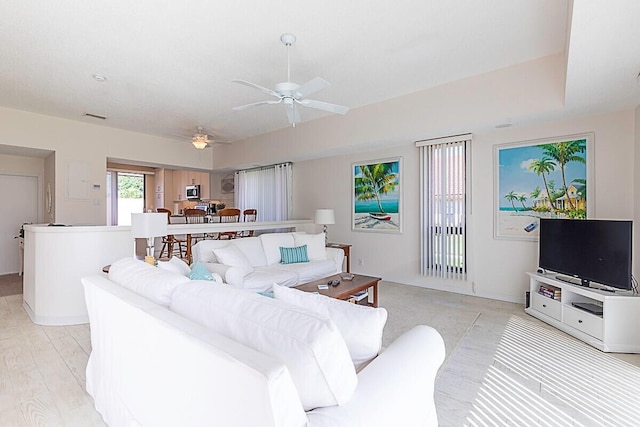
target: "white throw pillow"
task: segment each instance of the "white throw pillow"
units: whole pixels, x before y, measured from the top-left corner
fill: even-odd
[[[174,256],[168,261],[158,261],[158,268],[173,272],[188,277],[191,271],[191,269],[187,263],[179,258]]]
[[[234,267],[238,267],[242,270],[244,275],[246,275],[254,271],[254,268],[245,255],[241,252],[239,248],[231,244],[221,248],[214,248],[213,251],[219,263]]]
[[[356,370],[359,370],[371,360],[377,356],[381,349],[383,330],[387,320],[388,314],[385,308],[375,308],[356,304],[322,295],[282,286],[274,283],[273,288],[274,298],[306,309],[327,316],[332,319],[340,331],[346,343]]]
[[[235,246],[245,255],[249,262],[253,267],[260,267],[268,265],[266,259],[263,248],[261,240],[257,237],[247,237],[249,238],[235,239],[230,244]]]
[[[180,274],[158,268],[147,263],[133,258],[124,258],[111,264],[109,270],[109,279],[114,282],[160,305],[169,306],[174,290],[181,285],[190,281],[190,279]]]
[[[189,286],[179,287],[173,295],[170,310],[274,358],[285,364],[299,393],[304,410],[345,404],[351,397],[357,385],[357,376],[344,340],[333,321],[327,317],[319,315],[281,301],[254,293],[211,282],[191,282]]]
[[[281,262],[281,257],[279,247],[294,247],[295,243],[294,238],[292,233],[269,233],[258,236],[261,240],[266,258],[267,265],[277,264]]]
[[[318,261],[327,259],[326,253],[325,240],[325,233],[319,233],[317,234],[294,234],[295,246],[307,245],[307,251],[308,257],[310,261]]]

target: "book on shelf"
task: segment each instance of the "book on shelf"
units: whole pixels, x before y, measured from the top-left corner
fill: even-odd
[[[350,296],[354,298],[356,302],[363,300],[363,299],[368,297],[368,291],[364,290],[362,291],[360,291]]]
[[[546,297],[553,299],[559,300],[561,297],[561,289],[560,289],[553,287],[544,285],[540,285],[538,291],[538,293]]]

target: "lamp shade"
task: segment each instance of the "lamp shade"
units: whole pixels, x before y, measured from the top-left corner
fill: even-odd
[[[333,209],[317,209],[315,212],[315,223],[324,225],[331,224],[335,224],[335,215]]]
[[[132,236],[135,238],[150,238],[164,236],[167,234],[167,217],[166,213],[131,213],[131,226]]]

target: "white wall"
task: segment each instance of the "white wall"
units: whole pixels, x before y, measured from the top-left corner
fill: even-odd
[[[294,216],[312,218],[315,208],[326,207],[335,209],[337,222],[328,229],[331,241],[351,244],[352,271],[381,277],[386,280],[419,286],[441,289],[511,301],[522,301],[529,282],[524,273],[537,267],[537,242],[497,239],[493,238],[494,210],[494,145],[529,140],[587,132],[595,132],[595,218],[634,219],[634,112],[629,110],[611,114],[545,123],[540,125],[474,133],[472,152],[472,215],[470,219],[470,281],[463,283],[447,283],[419,276],[419,165],[418,150],[412,141],[393,148],[294,163]],[[373,233],[351,230],[351,162],[380,159],[397,156],[403,157],[403,234]],[[358,265],[358,259],[363,259],[364,265]]]
[[[269,164],[289,160],[294,161],[294,218],[311,218],[316,207],[331,207],[336,210],[337,224],[329,227],[330,240],[352,244],[352,271],[378,275],[385,279],[407,284],[443,289],[512,301],[522,301],[527,282],[525,272],[536,268],[538,245],[534,242],[493,239],[494,186],[493,179],[493,146],[499,144],[588,132],[595,132],[595,216],[602,218],[634,218],[634,113],[627,111],[592,117],[572,118],[563,108],[564,78],[561,55],[555,55],[350,111],[346,116],[332,116],[226,146],[224,158],[214,160],[233,166],[245,164]],[[419,159],[414,140],[469,132],[474,134],[472,153],[472,213],[470,224],[470,281],[462,283],[442,283],[419,276],[419,198],[418,189]],[[352,232],[350,227],[351,191],[351,161],[403,156],[403,208],[404,233],[400,235],[376,233]],[[515,125],[511,128],[496,130],[495,125],[508,121]],[[323,158],[309,161],[315,155]],[[365,265],[357,265],[360,257]]]
[[[0,107],[0,145],[17,146],[55,151],[53,173],[56,179],[52,189],[55,195],[54,206],[56,222],[74,224],[91,224],[104,225],[106,221],[106,208],[104,203],[106,196],[106,159],[131,161],[154,165],[190,169],[211,170],[215,148],[205,154],[182,143],[159,137],[115,129],[90,123],[63,119]],[[87,198],[83,200],[72,200],[67,197],[66,168],[71,164],[80,164],[88,167],[87,183],[89,189]],[[93,184],[101,185],[99,189],[93,189]]]

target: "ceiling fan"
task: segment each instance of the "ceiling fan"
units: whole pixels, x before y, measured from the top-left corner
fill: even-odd
[[[200,150],[211,147],[213,143],[231,144],[230,141],[219,140],[214,138],[214,136],[209,133],[201,126],[196,126],[196,132],[193,136],[173,135],[185,139],[190,139],[195,148]]]
[[[302,85],[291,82],[290,75],[289,47],[295,42],[296,38],[293,34],[287,33],[281,35],[280,40],[287,48],[287,81],[276,84],[274,89],[270,89],[244,80],[233,80],[233,82],[254,88],[271,95],[277,99],[261,101],[232,108],[237,111],[260,105],[284,104],[289,121],[295,128],[295,124],[300,122],[300,117],[296,105],[299,105],[344,115],[348,112],[348,107],[310,99],[306,99],[307,96],[320,90],[330,86],[330,83],[318,76]]]

